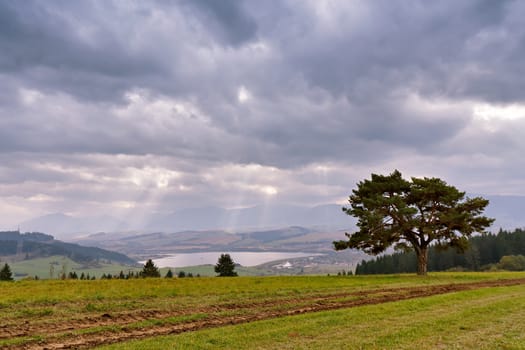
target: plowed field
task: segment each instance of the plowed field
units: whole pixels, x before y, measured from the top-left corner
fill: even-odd
[[[0,339],[3,349],[81,349],[128,340],[194,331],[201,329],[248,322],[297,314],[375,304],[487,287],[506,286],[525,284],[525,279],[512,278],[461,283],[424,283],[420,285],[395,287],[347,288],[337,291],[332,288],[314,288],[304,291],[300,290],[282,293],[277,289],[265,295],[240,295],[238,299],[211,292],[196,298],[173,297],[157,298],[151,296],[138,298],[108,299],[99,303],[83,299],[62,301],[54,299],[48,302],[22,303],[23,307],[18,311],[14,311],[9,315],[5,314],[0,321]],[[10,306],[4,305],[4,313]]]

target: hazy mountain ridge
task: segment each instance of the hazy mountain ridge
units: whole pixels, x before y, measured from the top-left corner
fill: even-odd
[[[237,209],[227,209],[216,207],[188,208],[165,214],[151,214],[141,227],[134,227],[122,220],[108,216],[88,218],[80,218],[58,213],[43,216],[20,223],[20,227],[26,231],[40,231],[49,232],[63,239],[67,239],[77,236],[102,232],[121,232],[125,231],[146,232],[172,232],[218,230],[238,231],[286,227],[291,226],[320,226],[334,228],[347,228],[353,226],[354,220],[342,212],[340,205],[325,205],[313,207],[287,206],[272,206],[266,207],[260,206]]]
[[[0,234],[0,256],[5,257],[9,257],[13,260],[41,258],[56,255],[66,256],[79,263],[83,263],[101,260],[111,261],[131,265],[136,264],[136,261],[123,254],[98,247],[78,245],[80,244],[63,242],[59,240],[55,240],[53,236],[44,233],[34,232],[21,233],[17,231],[2,231]]]
[[[351,230],[355,223],[355,219],[343,213],[340,205],[332,204],[312,207],[306,207],[286,205],[272,206],[259,206],[237,209],[227,209],[216,207],[188,208],[165,214],[152,214],[138,227],[123,220],[107,216],[79,218],[59,213],[47,215],[23,222],[19,226],[25,231],[34,231],[47,232],[66,240],[81,235],[87,235],[99,232],[112,233],[120,232],[123,237],[132,235],[121,233],[127,231],[131,233],[171,232],[196,231],[212,231],[216,232],[221,230],[235,232],[262,230],[266,232],[273,228],[278,228],[294,226],[309,227],[315,227],[332,230],[343,229]],[[491,201],[485,212],[487,216],[497,218],[492,227],[495,232],[498,228],[511,229],[525,226],[525,196],[483,196]]]
[[[250,232],[231,233],[219,230],[213,231],[188,231],[172,233],[155,233],[135,235],[123,237],[119,234],[114,237],[107,235],[102,240],[100,235],[88,236],[78,240],[79,243],[86,245],[93,245],[105,248],[110,248],[134,257],[143,257],[166,254],[213,251],[261,251],[306,252],[326,253],[332,251],[332,241],[344,238],[344,230],[325,231],[294,226],[279,229],[261,230]]]
[[[95,217],[75,217],[61,213],[53,213],[25,221],[19,224],[19,227],[25,231],[49,232],[55,236],[63,236],[59,238],[64,238],[71,235],[86,233],[93,233],[103,231],[118,231],[125,230],[127,226],[123,221],[108,215]]]
[[[237,231],[245,229],[293,226],[314,226],[318,225],[343,226],[349,226],[349,217],[343,214],[339,205],[327,205],[314,207],[286,206],[260,206],[237,209],[227,209],[215,207],[195,208],[185,209],[162,215],[156,215],[151,218],[145,228],[146,230],[167,231],[227,229]]]

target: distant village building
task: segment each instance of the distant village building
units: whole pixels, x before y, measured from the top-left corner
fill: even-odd
[[[286,263],[274,265],[273,267],[279,269],[289,269],[293,267],[293,265],[288,261],[284,262]]]

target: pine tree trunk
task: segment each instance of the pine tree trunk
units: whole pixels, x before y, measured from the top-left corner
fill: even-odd
[[[428,255],[428,249],[426,246],[425,248],[421,248],[418,250],[416,250],[417,260],[418,265],[417,272],[418,275],[427,275]]]

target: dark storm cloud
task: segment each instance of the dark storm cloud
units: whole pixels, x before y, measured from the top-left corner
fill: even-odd
[[[269,5],[263,10],[259,3],[235,1],[193,1],[189,2],[160,2],[158,18],[173,21],[168,27],[170,35],[158,38],[160,44],[170,47],[163,52],[157,44],[151,52],[142,41],[134,47],[134,35],[153,40],[154,30],[144,25],[155,16],[153,10],[137,4],[127,7],[95,2],[77,3],[3,2],[2,68],[25,84],[45,91],[49,88],[70,94],[78,99],[96,99],[121,103],[125,91],[138,87],[175,96],[193,96],[214,125],[208,132],[205,142],[196,142],[198,126],[181,131],[179,127],[155,130],[155,134],[144,133],[137,125],[117,120],[103,109],[78,116],[65,134],[60,127],[42,128],[45,116],[35,125],[35,117],[28,115],[12,123],[30,143],[10,140],[9,133],[3,137],[7,149],[59,151],[142,154],[147,153],[182,155],[199,158],[203,155],[235,162],[258,162],[275,165],[307,163],[311,160],[338,158],[358,143],[377,140],[405,147],[436,144],[453,135],[465,125],[465,118],[424,120],[410,111],[401,111],[399,105],[406,96],[398,91],[405,89],[432,96],[444,94],[447,98],[459,98],[461,94],[475,94],[475,89],[468,86],[469,80],[456,84],[456,73],[461,74],[470,62],[466,43],[482,31],[500,27],[509,9],[505,2],[463,2],[459,5],[422,3],[401,6],[387,2],[331,3],[336,7],[328,9],[328,18],[323,19],[314,1],[303,9],[291,2],[288,11],[272,12]],[[327,108],[320,110],[313,105],[301,105],[299,110],[290,110],[286,96],[307,95],[310,88],[319,88],[350,101],[342,110]],[[209,49],[215,40],[235,47],[256,40],[259,26],[262,31],[258,37],[268,42],[278,60],[258,61],[257,52],[250,53],[243,61],[241,48],[234,52]],[[236,100],[236,91],[241,84],[250,85],[260,102],[256,111],[240,107]],[[201,73],[201,67],[180,65],[193,58],[195,48],[200,48],[212,63],[212,69]],[[242,147],[233,152],[227,143],[220,144],[217,137],[249,138],[256,147]],[[287,81],[299,79],[306,80],[307,86],[290,86]],[[191,46],[192,35],[197,39],[212,37]],[[182,138],[165,139],[168,133],[174,136],[183,133]],[[339,139],[337,153],[330,144]],[[201,24],[197,29],[191,29],[195,19]],[[280,72],[276,79],[270,71]],[[275,96],[285,96],[275,103]],[[166,62],[174,60],[173,67]]]
[[[145,79],[150,75],[159,74],[160,68],[154,56],[149,56],[144,52],[134,52],[131,44],[134,33],[127,27],[120,33],[114,30],[118,16],[112,19],[108,18],[108,14],[118,15],[115,7],[108,3],[105,9],[101,8],[94,2],[78,2],[6,1],[0,3],[0,70],[7,74],[15,74],[26,83],[45,91],[64,91],[80,98],[109,100],[119,98],[122,93],[128,89],[133,80],[138,78]],[[142,18],[137,11],[130,11],[132,15]]]
[[[131,74],[136,71],[147,71],[150,66],[137,60],[136,56],[130,55],[128,43],[116,37],[112,27],[115,24],[105,23],[102,18],[98,18],[96,6],[85,6],[81,3],[29,1],[20,2],[12,1],[6,1],[1,4],[1,15],[0,34],[3,51],[1,67],[4,71],[17,72],[40,66],[56,69],[64,69],[65,74],[70,69],[93,72],[105,75],[121,76]]]
[[[190,15],[196,16],[204,27],[208,30],[210,35],[215,37],[220,41],[228,45],[236,46],[241,45],[255,38],[257,31],[257,24],[253,18],[247,13],[244,7],[244,1],[232,0],[221,1],[207,0],[200,0],[196,1],[190,0],[185,0],[181,2],[190,10]]]
[[[524,13],[520,5],[512,2],[447,1],[435,2],[408,1],[399,3],[388,1],[373,1],[367,2],[337,3],[341,9],[335,9],[325,25],[304,27],[304,17],[292,18],[304,31],[290,37],[275,32],[276,40],[287,53],[290,70],[297,69],[311,84],[325,88],[335,94],[346,94],[351,100],[367,102],[379,95],[387,95],[402,85],[429,94],[461,98],[467,95],[486,98],[487,92],[478,91],[478,81],[493,78],[494,73],[507,70],[506,64],[515,62],[521,52],[501,52],[501,46],[507,46],[506,40],[491,40],[483,38],[499,31],[516,30],[520,37],[524,31],[520,28],[507,28],[506,23],[515,10]],[[500,95],[497,91],[506,85],[518,83],[518,79],[502,79],[489,89],[494,93],[493,100]],[[483,69],[489,68],[490,72],[474,72],[470,67]]]
[[[262,92],[275,87],[276,81],[264,76],[275,71],[282,75],[282,81],[303,77],[309,83],[338,95],[343,95],[358,103],[367,103],[379,95],[389,94],[402,83],[425,94],[455,97],[469,96],[504,101],[521,99],[522,82],[513,75],[522,69],[523,35],[525,31],[515,18],[523,9],[519,3],[500,1],[472,1],[431,3],[414,1],[398,4],[386,1],[328,3],[329,18],[323,20],[311,1],[307,7],[291,1],[287,9],[281,4],[229,1],[203,1],[159,2],[162,7],[153,9],[139,3],[117,6],[118,3],[84,2],[2,2],[0,29],[0,69],[17,75],[43,89],[53,86],[81,98],[114,99],[132,87],[144,87],[167,93],[198,95],[202,99],[220,97],[207,90],[210,85],[224,84],[219,90],[229,89],[242,78],[259,78],[253,82]],[[194,48],[201,48],[206,56],[206,49],[215,42],[238,47],[259,39],[266,40],[278,50],[279,60],[267,65],[235,64],[235,50],[231,60],[215,57],[213,51],[208,52],[215,69],[202,74],[198,63],[187,65],[194,58]],[[156,37],[155,24],[165,35]],[[258,77],[252,70],[263,72]]]
[[[200,77],[196,48],[213,45],[217,41],[226,45],[238,46],[254,38],[257,28],[255,21],[248,15],[239,1],[158,2],[161,6],[153,8],[139,2],[111,3],[94,1],[76,2],[7,1],[0,4],[0,49],[3,53],[0,57],[0,71],[15,74],[26,82],[42,90],[63,91],[82,99],[118,102],[124,92],[134,87],[145,87],[153,90],[179,94],[199,94],[214,76]],[[196,86],[192,79],[200,81]]]
[[[525,149],[519,130],[525,126],[522,117],[484,119],[473,112],[481,103],[493,106],[524,105],[525,3],[516,1],[285,1],[244,1],[182,0],[147,3],[139,1],[0,1],[0,189],[3,197],[21,195],[37,204],[60,198],[60,204],[71,200],[95,208],[106,192],[108,202],[143,202],[196,206],[211,193],[215,204],[240,203],[248,197],[252,202],[278,193],[282,200],[302,198],[311,192],[324,201],[338,196],[337,177],[346,185],[372,172],[399,167],[419,174],[429,170],[463,179],[468,184],[468,165],[478,174],[498,166],[498,173],[515,173],[517,155]],[[316,169],[331,164],[322,177]],[[318,177],[330,185],[314,184]],[[18,198],[8,205],[19,206]]]

